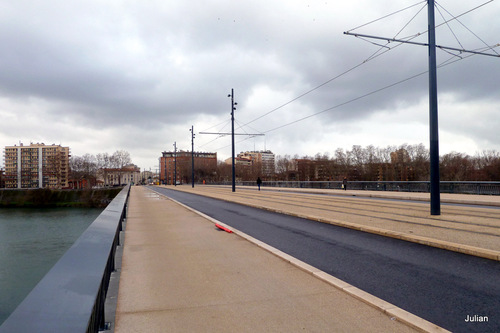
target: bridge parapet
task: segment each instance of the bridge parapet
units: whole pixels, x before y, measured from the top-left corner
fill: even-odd
[[[97,332],[104,327],[104,306],[111,273],[115,269],[114,262],[116,247],[119,243],[119,233],[122,229],[122,222],[126,215],[126,209],[130,188],[129,184],[123,189],[63,256],[43,278],[16,309],[0,327],[0,333],[15,332]]]

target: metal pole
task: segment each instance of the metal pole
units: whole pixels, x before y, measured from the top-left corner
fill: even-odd
[[[235,192],[235,151],[234,132],[234,109],[235,111],[234,104],[234,91],[235,90],[231,89],[231,111],[232,137],[232,192]]]
[[[176,185],[177,176],[176,173],[176,142],[174,142],[174,179],[173,181],[175,187]]]
[[[440,186],[439,163],[439,149],[438,126],[438,110],[437,87],[436,51],[435,29],[434,6],[435,0],[428,0],[428,32],[429,54],[429,109],[430,115],[429,119],[430,123],[430,205],[431,215],[440,215]]]
[[[164,168],[164,185],[168,185],[167,167],[167,160],[166,153],[164,157],[163,156]]]
[[[195,183],[194,176],[194,139],[195,135],[194,134],[194,130],[193,125],[191,129],[192,135],[192,188],[194,188],[194,181]]]

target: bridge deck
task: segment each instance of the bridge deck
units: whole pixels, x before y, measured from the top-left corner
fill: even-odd
[[[500,261],[500,200],[500,196],[490,196],[451,194],[442,194],[442,202],[457,205],[442,205],[442,214],[438,216],[430,216],[429,203],[423,201],[430,199],[428,193],[353,191],[310,189],[265,188],[259,192],[253,187],[240,187],[233,194],[230,187],[214,186],[198,186],[193,189],[189,186],[171,186],[167,188],[185,191],[243,204],[338,225],[442,248]],[[487,208],[482,205],[494,206],[498,208]],[[399,200],[379,200],[384,199],[401,199]],[[310,195],[312,194],[329,194],[327,195]],[[411,202],[403,200],[416,200]]]
[[[116,319],[115,332],[218,332],[303,331],[409,332],[413,329],[325,282],[235,235],[218,230],[214,224],[183,207],[142,187],[133,187],[130,197]]]

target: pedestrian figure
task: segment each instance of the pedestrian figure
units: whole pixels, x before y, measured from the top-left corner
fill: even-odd
[[[262,185],[262,179],[261,181],[260,177],[258,177],[256,182],[258,186],[258,190],[260,191],[261,183]]]
[[[342,183],[342,187],[345,191],[347,188],[347,179],[345,176]]]

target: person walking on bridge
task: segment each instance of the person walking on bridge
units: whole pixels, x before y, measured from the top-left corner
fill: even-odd
[[[262,179],[261,181],[260,177],[258,177],[256,182],[258,186],[258,190],[260,191],[261,183],[262,185]]]
[[[345,191],[347,188],[347,179],[345,176],[342,183],[342,187]]]

